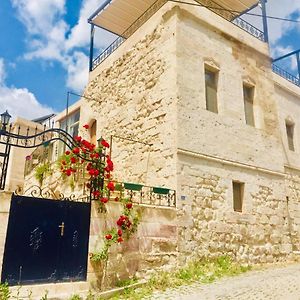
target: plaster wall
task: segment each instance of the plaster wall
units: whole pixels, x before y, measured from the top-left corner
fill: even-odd
[[[11,198],[12,194],[7,192],[0,191],[0,277],[2,273],[2,267],[4,251],[5,244],[6,238],[6,234],[8,222],[10,206]]]

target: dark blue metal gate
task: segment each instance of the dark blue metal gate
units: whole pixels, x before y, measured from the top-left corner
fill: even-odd
[[[29,197],[14,195],[12,199],[3,262],[1,281],[6,282],[10,285],[72,281],[77,281],[86,280],[87,269],[90,215],[91,209],[90,202],[63,200],[57,200]]]

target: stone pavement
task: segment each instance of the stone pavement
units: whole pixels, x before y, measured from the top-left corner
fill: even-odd
[[[233,299],[238,300],[258,300],[262,299],[273,300],[300,300],[300,264],[296,264],[284,267],[278,267],[266,270],[254,271],[249,272],[236,277],[225,278],[211,284],[203,284],[195,283],[189,286],[184,286],[174,289],[169,289],[162,293],[156,292],[150,299],[195,300],[229,300]]]

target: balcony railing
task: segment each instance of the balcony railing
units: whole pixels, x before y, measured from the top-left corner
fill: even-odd
[[[116,183],[115,191],[110,195],[111,201],[117,201],[121,197],[129,199],[132,203],[151,205],[162,207],[176,207],[176,191],[168,188],[146,186],[141,184],[133,183]]]
[[[300,87],[300,79],[297,77],[293,75],[285,70],[274,64],[273,63],[272,68],[273,72],[284,78],[294,84]]]
[[[169,0],[157,0],[149,9],[124,32],[122,36],[119,37],[98,56],[93,60],[92,69],[93,70],[105,60],[109,56],[129,37],[143,24],[161,8]],[[223,7],[211,0],[197,0],[197,2],[225,19],[240,28],[262,41],[265,39],[264,34],[261,30],[229,11],[223,9]]]
[[[140,28],[142,24],[143,24],[161,8],[168,0],[157,0],[144,14],[140,16],[140,18],[135,21],[129,28],[108,47],[95,59],[94,59],[92,68],[93,70],[100,64],[111,54],[129,37],[136,31]]]
[[[263,31],[257,28],[253,25],[239,17],[235,14],[230,11],[225,9],[222,6],[211,0],[196,0],[197,2],[215,13],[228,21],[229,21],[238,27],[242,29],[248,33],[262,41],[266,40],[265,39]]]

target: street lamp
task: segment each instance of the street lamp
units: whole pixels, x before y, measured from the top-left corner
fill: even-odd
[[[5,112],[0,115],[1,119],[2,128],[1,129],[2,131],[6,131],[6,126],[8,125],[11,118],[11,116],[8,112],[7,109]]]

